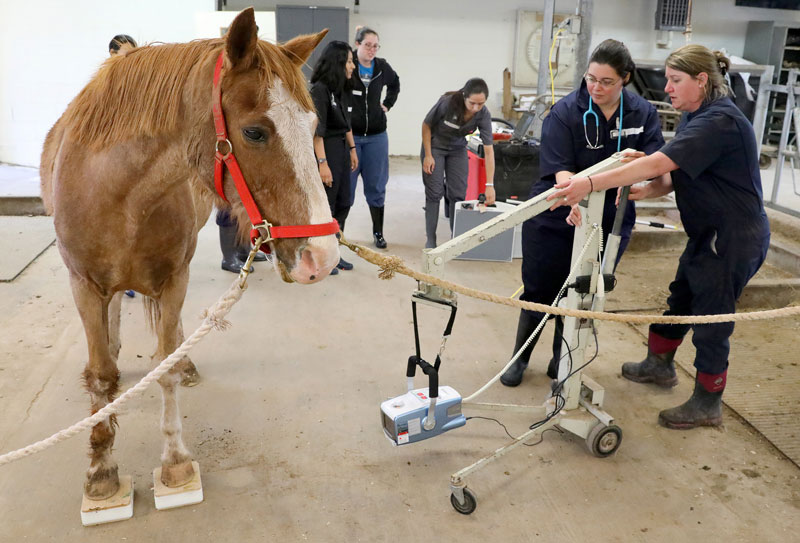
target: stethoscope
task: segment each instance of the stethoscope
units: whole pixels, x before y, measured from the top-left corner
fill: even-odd
[[[599,117],[592,107],[592,99],[590,94],[588,109],[583,115],[583,125],[584,133],[587,144],[587,148],[595,150],[603,147],[603,145],[599,145]],[[596,128],[596,136],[594,146],[588,138],[587,125],[587,116],[591,115],[594,117]],[[622,124],[623,120],[623,93],[620,91],[620,103],[619,107],[620,111],[618,129],[618,147],[617,152],[621,151]]]

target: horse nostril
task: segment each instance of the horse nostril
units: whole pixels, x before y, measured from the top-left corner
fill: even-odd
[[[316,275],[313,275],[313,273],[310,277],[311,282],[312,281],[316,279]]]

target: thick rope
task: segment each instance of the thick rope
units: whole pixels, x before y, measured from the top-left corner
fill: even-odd
[[[360,257],[380,268],[379,277],[383,279],[392,279],[397,272],[419,281],[430,284],[461,294],[478,299],[512,307],[555,315],[636,324],[658,323],[671,324],[703,324],[727,322],[766,320],[800,315],[800,306],[791,306],[775,309],[742,313],[685,316],[677,315],[640,315],[621,313],[613,313],[562,308],[534,302],[527,302],[493,294],[467,287],[427,274],[408,268],[400,258],[394,255],[385,256],[361,245],[349,242],[342,237],[338,242],[349,248]]]
[[[211,308],[206,309],[203,313],[204,320],[194,333],[181,344],[176,351],[171,354],[134,386],[130,388],[113,402],[108,404],[94,414],[71,426],[47,438],[20,449],[5,454],[0,457],[0,466],[7,464],[33,454],[43,451],[92,427],[113,415],[118,414],[125,404],[141,395],[148,386],[165,374],[190,351],[192,347],[196,344],[213,329],[224,330],[231,324],[223,319],[230,310],[234,304],[238,302],[246,288],[246,277],[239,276],[230,287]]]

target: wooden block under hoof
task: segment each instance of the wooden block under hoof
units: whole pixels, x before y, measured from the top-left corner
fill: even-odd
[[[169,509],[199,503],[203,501],[203,494],[200,471],[198,462],[193,461],[192,466],[194,470],[194,477],[189,481],[183,485],[174,488],[168,487],[162,483],[161,478],[162,467],[156,468],[153,473],[154,483],[154,496],[156,509],[161,510]]]
[[[89,526],[125,520],[132,518],[133,514],[133,499],[134,497],[132,476],[119,476],[120,486],[116,494],[106,499],[100,500],[93,500],[83,496],[81,511],[81,521],[84,526]]]

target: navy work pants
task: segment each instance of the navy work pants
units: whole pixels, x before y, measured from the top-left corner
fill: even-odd
[[[769,235],[763,241],[741,240],[729,242],[726,247],[712,240],[699,240],[690,239],[680,259],[675,279],[670,285],[670,295],[667,301],[669,308],[664,315],[704,315],[734,313],[736,302],[750,278],[757,272],[765,258],[769,243]],[[722,373],[727,369],[730,346],[729,338],[733,332],[735,325],[731,322],[713,324],[687,325],[653,324],[649,330],[667,339],[682,339],[692,327],[693,331],[693,343],[696,349],[695,366],[699,372],[715,375]]]

